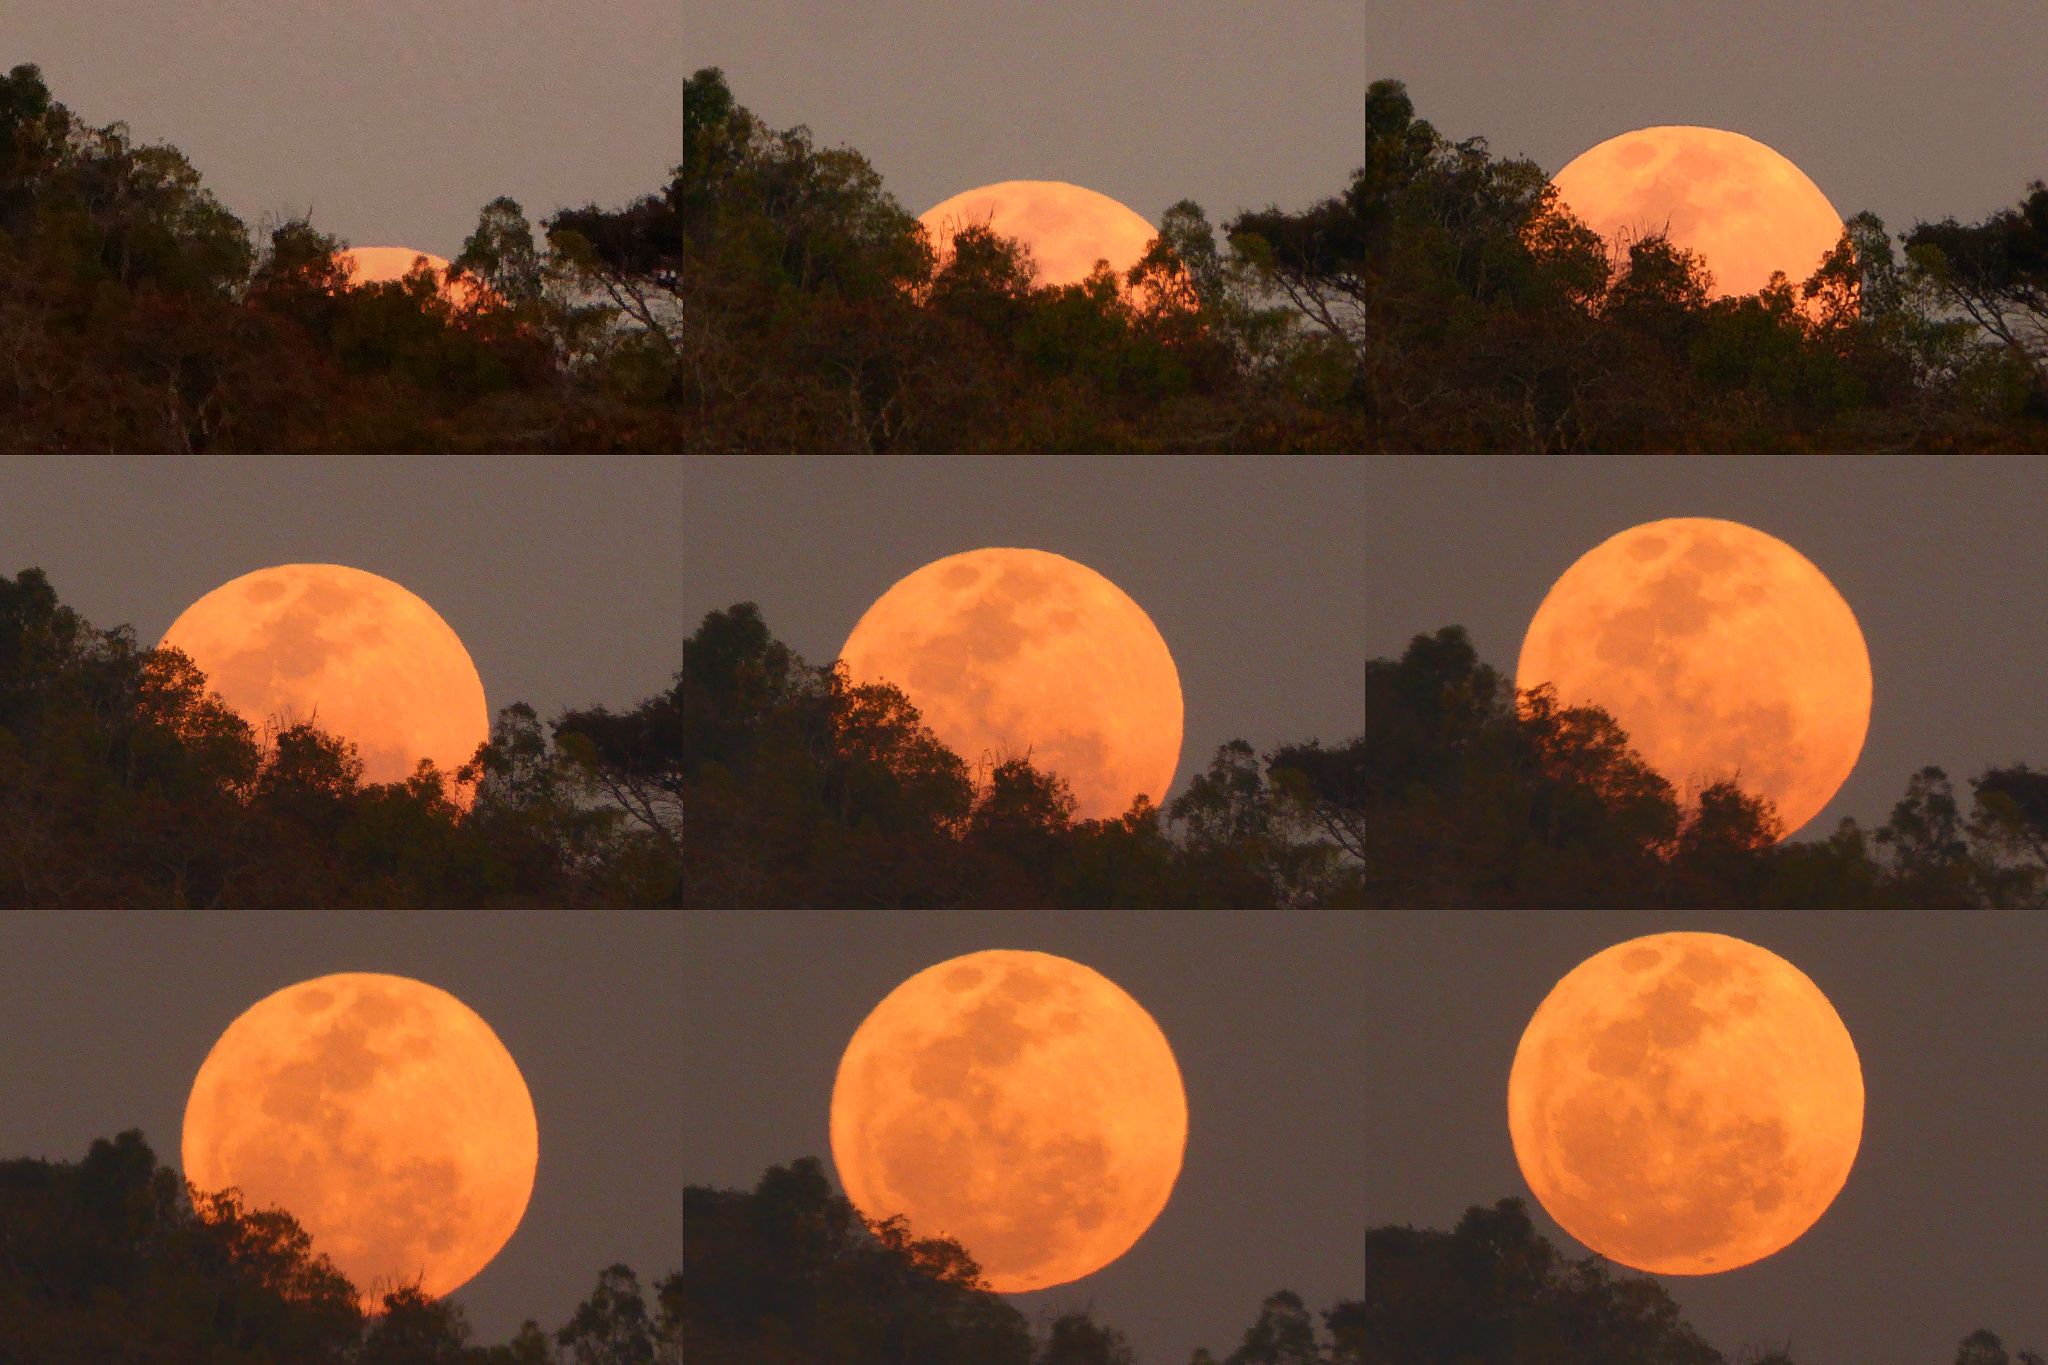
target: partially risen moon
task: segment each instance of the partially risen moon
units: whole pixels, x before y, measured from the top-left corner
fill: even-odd
[[[348,247],[338,253],[341,262],[350,269],[353,283],[358,285],[400,281],[422,264],[439,279],[445,278],[451,262],[435,254],[397,246]]]
[[[1118,817],[1140,794],[1159,804],[1174,778],[1182,742],[1183,703],[1177,670],[1164,640],[1144,609],[1100,573],[1063,556],[1034,549],[990,548],[955,554],[926,565],[894,584],[857,622],[840,654],[854,682],[888,681],[905,692],[940,739],[971,764],[1028,755],[1035,766],[1067,779],[1082,817]]]
[[[1167,1204],[1183,1161],[1188,1110],[1179,1070],[1165,1035],[1144,1008],[1113,982],[1080,963],[1038,952],[991,950],[958,957],[926,969],[893,990],[858,1027],[840,1063],[831,1101],[829,1140],[846,1196],[872,1221],[902,1215],[913,1235],[952,1237],[978,1262],[990,1287],[1002,1293],[1024,1292],[1077,1280],[1121,1257],[1143,1234]]]
[[[1848,1178],[1860,1144],[1865,1096],[1859,1059],[1847,1028],[1819,988],[1793,964],[1745,940],[1709,933],[1663,933],[1623,942],[1586,960],[1560,981],[1536,1011],[1516,1052],[1509,1084],[1509,1126],[1516,1158],[1537,1200],[1568,1233],[1608,1258],[1643,1271],[1702,1275],[1734,1269],[1778,1252],[1805,1233],[1831,1205]]]
[[[402,782],[427,758],[446,776],[470,760],[489,734],[489,717],[481,680],[459,637],[425,601],[395,582],[361,570],[335,564],[286,564],[247,573],[206,594],[176,618],[160,642],[188,654],[226,703],[258,730],[308,721],[356,744],[367,781]]]
[[[345,972],[304,981],[265,997],[232,1022],[200,1066],[185,1111],[182,1152],[185,1177],[204,1191],[236,1186],[251,1205],[286,1209],[373,1306],[383,1291],[417,1282],[428,1296],[444,1296],[475,1276],[511,1238],[527,1206],[537,1169],[537,1122],[528,1089],[512,1057],[489,1025],[459,999],[431,985],[400,976]]]
[[[1030,248],[1038,270],[1038,285],[1059,286],[1083,282],[1101,259],[1120,277],[1141,259],[1158,233],[1153,224],[1120,202],[1096,191],[1060,181],[1011,180],[978,187],[945,199],[919,216],[942,259],[948,254],[953,236],[968,226],[986,226],[999,236],[1017,239]]]
[[[1556,581],[1535,614],[1521,648],[1516,681],[1524,690],[1552,683],[1562,704],[1595,704],[1614,716],[1644,759],[1684,794],[1726,779],[1773,802],[1789,836],[1824,808],[1856,765],[1867,731],[1872,702],[1871,661],[1854,613],[1826,576],[1796,549],[1765,533],[1729,520],[1679,518],[1647,523],[1617,534],[1585,554]]]
[[[399,246],[346,247],[336,255],[349,273],[351,285],[358,286],[402,281],[423,264],[431,275],[437,287],[449,302],[459,306],[477,298],[477,290],[468,278],[451,279],[451,261],[436,254]]]
[[[1636,130],[1602,142],[1571,161],[1553,178],[1561,198],[1574,214],[1605,238],[1667,233],[1673,244],[1700,252],[1714,278],[1716,296],[1750,295],[1765,287],[1773,271],[1782,271],[1795,287],[1811,275],[1838,240],[1845,226],[1838,212],[1817,185],[1791,161],[1762,143],[1738,133],[1696,126],[1656,126]]]

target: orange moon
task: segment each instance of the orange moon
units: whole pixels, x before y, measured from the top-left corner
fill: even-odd
[[[359,285],[399,281],[407,277],[419,262],[424,262],[438,280],[444,280],[451,264],[447,259],[431,253],[395,246],[369,246],[343,249],[338,255],[342,263],[350,269],[352,282]]]
[[[1182,743],[1183,701],[1178,674],[1165,642],[1144,609],[1104,576],[1064,556],[1032,549],[990,548],[955,554],[926,565],[896,583],[860,617],[840,654],[855,683],[888,681],[904,691],[939,738],[969,762],[1029,755],[1035,766],[1066,778],[1083,818],[1115,818],[1141,793],[1159,804],[1173,781]]]
[[[1561,704],[1598,704],[1626,730],[1637,752],[1684,795],[1727,778],[1774,803],[1788,837],[1823,809],[1855,766],[1866,735],[1873,698],[1869,653],[1852,609],[1821,571],[1790,545],[1738,522],[1682,517],[1639,525],[1607,540],[1575,562],[1545,595],[1523,641],[1517,669],[1518,687],[1554,684]]]
[[[368,782],[394,782],[409,779],[421,759],[431,759],[445,777],[467,762],[489,735],[489,717],[481,679],[459,637],[427,603],[395,582],[361,570],[333,564],[288,564],[261,569],[232,580],[199,599],[174,621],[159,642],[189,655],[224,701],[255,728],[308,721],[357,745]]]
[[[354,1284],[368,1307],[390,1289],[417,1282],[428,1296],[444,1296],[474,1277],[510,1239],[528,1204],[538,1164],[537,1122],[528,1089],[512,1057],[487,1023],[461,1001],[433,986],[406,977],[344,972],[301,982],[260,1000],[233,1022],[210,1050],[194,1081],[183,1119],[182,1154],[185,1177],[203,1191],[235,1186],[252,1206],[285,1208]]]
[[[1814,983],[1785,959],[1743,940],[1712,933],[1663,933],[1622,942],[1586,960],[1561,980],[1537,1009],[1517,1049],[1509,1083],[1509,1127],[1518,1164],[1540,1203],[1566,1231],[1593,1250],[1629,1267],[1663,1274],[1709,1274],[1745,1266],[1789,1246],[1818,1220],[1844,1187],[1860,1145],[1864,1111],[1863,1075],[1853,1041],[1836,1011]]]
[[[1844,221],[1820,188],[1787,158],[1758,141],[1736,133],[1696,126],[1656,126],[1629,132],[1603,142],[1578,156],[1553,178],[1565,206],[1609,241],[1623,232],[1635,237],[1666,231],[1672,243],[1699,252],[1715,279],[1715,296],[1752,295],[1766,286],[1773,271],[1783,271],[1795,288],[1813,273],[1841,236]]]
[[[1180,1072],[1166,1038],[1148,1012],[1118,986],[1087,966],[1042,952],[991,950],[958,957],[921,971],[891,992],[860,1025],[841,1060],[831,1100],[829,1142],[847,1198],[872,1222],[902,1214],[912,1235],[953,1237],[974,1257],[991,1289],[1012,1294],[1066,1283],[1093,1273],[1123,1255],[1148,1229],[1168,1201],[1181,1168],[1187,1135],[1187,1105]]]
[[[1048,287],[1082,283],[1100,259],[1120,277],[1138,263],[1158,234],[1155,225],[1119,201],[1090,189],[1059,181],[1012,180],[978,187],[948,198],[919,215],[941,259],[947,258],[954,235],[965,227],[987,225],[996,235],[1017,239],[1030,248],[1037,267],[1036,283]]]
[[[435,254],[397,246],[346,247],[336,255],[349,274],[351,285],[358,286],[403,281],[422,261],[432,275],[439,290],[449,302],[459,306],[476,298],[476,289],[468,279],[457,281],[450,279],[451,261]]]

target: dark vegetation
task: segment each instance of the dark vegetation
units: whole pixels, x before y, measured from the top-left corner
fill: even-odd
[[[898,1221],[871,1226],[831,1187],[815,1158],[768,1170],[753,1191],[686,1189],[681,1269],[648,1287],[624,1264],[601,1270],[590,1295],[552,1332],[529,1319],[506,1344],[478,1345],[460,1305],[399,1288],[365,1314],[353,1288],[284,1211],[248,1209],[234,1192],[194,1191],[133,1131],[94,1142],[82,1161],[0,1160],[0,1365],[682,1365],[1137,1365],[1126,1338],[1089,1310],[1033,1325],[1016,1307],[982,1288],[977,1266],[955,1242],[913,1237]],[[1268,1296],[1237,1346],[1221,1357],[1198,1349],[1188,1365],[1796,1365],[1787,1350],[1722,1353],[1701,1339],[1660,1284],[1593,1258],[1573,1260],[1537,1232],[1519,1200],[1470,1209],[1451,1232],[1387,1226],[1367,1232],[1364,1293],[1318,1313],[1287,1290]],[[2009,1354],[1995,1334],[1980,1330],[1961,1342],[1954,1365],[2043,1365],[2036,1353]]]
[[[751,603],[711,613],[682,645],[680,668],[661,690],[628,708],[571,710],[547,722],[522,703],[501,710],[489,741],[458,774],[424,768],[403,784],[365,783],[354,747],[305,723],[260,734],[225,706],[181,653],[140,648],[129,629],[97,630],[64,605],[39,570],[0,580],[0,906],[554,906],[1457,907],[2038,907],[2048,902],[2048,774],[2020,764],[1983,771],[1962,795],[1939,768],[1914,773],[1887,821],[1781,843],[1775,813],[1757,798],[1726,784],[1683,798],[1630,749],[1626,735],[1600,710],[1561,707],[1547,691],[1518,693],[1453,627],[1415,638],[1401,657],[1367,665],[1368,729],[1343,743],[1287,743],[1262,754],[1234,740],[1163,810],[1140,802],[1115,820],[1077,820],[1067,784],[1018,755],[972,765],[940,744],[901,692],[806,663],[775,639]]]
[[[0,79],[0,448],[33,451],[683,450],[715,451],[2048,449],[2048,185],[1977,223],[1921,223],[1900,235],[1860,213],[1811,279],[1778,281],[1754,296],[1713,300],[1701,261],[1659,236],[1605,243],[1563,212],[1539,167],[1437,132],[1393,80],[1371,87],[1367,161],[1328,199],[1303,209],[1243,212],[1217,228],[1188,200],[1167,209],[1154,250],[1128,277],[1038,289],[1017,243],[972,230],[945,261],[858,151],[816,146],[808,129],[775,130],[738,103],[715,68],[690,79],[684,160],[665,185],[623,208],[572,207],[535,226],[509,198],[487,204],[457,263],[481,289],[453,305],[424,278],[352,288],[332,264],[337,242],[303,219],[250,229],[221,206],[174,147],[134,145],[122,124],[92,127],[54,100],[33,65]]]

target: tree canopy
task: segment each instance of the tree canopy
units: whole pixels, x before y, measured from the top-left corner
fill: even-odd
[[[1262,754],[1242,740],[1228,741],[1163,809],[1140,799],[1115,819],[1080,819],[1064,778],[1017,757],[978,773],[938,739],[903,692],[800,659],[749,602],[709,613],[684,641],[669,682],[632,706],[572,708],[548,720],[522,702],[501,709],[487,742],[454,774],[424,765],[404,782],[368,783],[352,744],[307,722],[260,734],[222,702],[188,658],[83,621],[37,569],[0,582],[0,905],[255,906],[611,905],[839,907],[1723,907],[2039,906],[2048,900],[2048,775],[2019,762],[1985,769],[1961,791],[1939,767],[1913,773],[1887,821],[1787,841],[1768,803],[1728,783],[1683,801],[1604,712],[1513,687],[1456,626],[1417,636],[1400,656],[1367,664],[1365,729],[1347,740],[1285,742]]]
[[[1317,203],[1241,211],[1218,228],[1191,199],[1166,208],[1150,251],[1133,269],[1054,288],[1035,280],[1027,245],[972,227],[942,255],[861,152],[771,124],[744,105],[716,67],[686,81],[682,159],[655,188],[621,206],[569,205],[535,222],[505,195],[484,204],[456,262],[469,288],[442,291],[429,279],[356,284],[335,266],[340,242],[303,219],[249,226],[227,211],[175,147],[135,144],[122,123],[91,127],[59,102],[32,64],[0,78],[0,442],[23,451],[1151,451],[2048,449],[2048,314],[2043,281],[2048,189],[1975,223],[1921,222],[1899,235],[1859,213],[1814,274],[1737,298],[1711,298],[1703,261],[1659,236],[1607,243],[1571,216],[1539,166],[1439,132],[1395,79],[1370,87],[1364,163]]]
[[[833,1187],[815,1157],[769,1168],[751,1190],[685,1186],[680,1268],[649,1284],[624,1263],[601,1268],[589,1293],[553,1331],[529,1317],[505,1343],[480,1344],[461,1306],[401,1285],[369,1308],[285,1210],[248,1208],[235,1191],[198,1191],[158,1161],[142,1133],[133,1130],[93,1142],[81,1161],[0,1160],[0,1365],[190,1365],[858,1365],[1139,1365],[1127,1337],[1089,1309],[1034,1322],[983,1283],[972,1257],[955,1241],[919,1236],[899,1219],[871,1224]],[[1657,1280],[1617,1271],[1595,1256],[1574,1260],[1537,1232],[1519,1199],[1469,1209],[1451,1231],[1385,1225],[1367,1230],[1363,1293],[1318,1313],[1287,1289],[1267,1296],[1237,1347],[1222,1359],[1198,1349],[1188,1365],[1795,1365],[1788,1351],[1747,1347],[1731,1358],[1704,1341]],[[1954,1365],[2042,1365],[2036,1352],[2010,1353],[1995,1333],[1979,1329],[1961,1341]]]

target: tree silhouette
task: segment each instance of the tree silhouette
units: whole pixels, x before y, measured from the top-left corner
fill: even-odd
[[[2015,1356],[2008,1352],[1999,1336],[1987,1329],[1974,1332],[1960,1343],[1954,1365],[2043,1365],[2043,1357],[2034,1351],[2022,1350]]]
[[[0,390],[8,448],[66,450],[938,450],[1785,449],[2048,449],[2041,272],[2044,190],[1976,224],[1920,223],[1896,242],[1873,216],[1857,214],[1815,275],[1735,299],[1709,299],[1701,262],[1661,236],[1608,244],[1563,210],[1540,167],[1438,132],[1394,79],[1369,88],[1367,157],[1343,187],[1302,209],[1260,208],[1214,229],[1198,203],[1178,201],[1136,268],[1056,288],[1036,286],[1022,245],[971,225],[942,258],[857,149],[824,146],[804,127],[777,130],[741,103],[717,67],[686,81],[682,160],[653,191],[614,208],[584,204],[534,225],[508,196],[487,201],[457,259],[457,290],[423,279],[351,286],[336,265],[337,240],[302,218],[251,231],[221,206],[174,147],[134,145],[124,125],[87,126],[54,98],[36,67],[22,64],[0,79]]]
[[[1382,1226],[1366,1235],[1366,1296],[1330,1312],[1331,1330],[1358,1365],[1667,1365],[1722,1365],[1723,1357],[1686,1324],[1662,1287],[1650,1277],[1615,1275],[1597,1258],[1572,1261],[1536,1232],[1521,1201],[1509,1199],[1488,1208],[1471,1208],[1451,1232]]]
[[[1356,740],[1331,748],[1314,741],[1277,748],[1267,764],[1275,789],[1300,820],[1317,830],[1344,859],[1346,881],[1329,895],[1374,904],[1633,905],[1722,896],[1764,857],[1776,834],[1769,811],[1758,801],[1727,789],[1710,790],[1690,811],[1681,808],[1669,784],[1647,767],[1609,716],[1591,707],[1560,707],[1547,689],[1519,694],[1497,671],[1480,662],[1461,628],[1415,638],[1399,660],[1373,660],[1366,669],[1366,728]]]
[[[35,1365],[119,1361],[168,1365],[204,1358],[230,1365],[289,1360],[315,1365],[349,1360],[361,1328],[354,1289],[324,1258],[313,1255],[303,1232],[283,1213],[247,1210],[231,1193],[193,1196],[174,1172],[160,1167],[139,1131],[96,1142],[78,1164],[23,1159],[0,1162],[0,1324],[0,1360]]]
[[[1990,769],[1971,781],[1974,805],[1969,834],[1979,850],[1982,883],[1990,887],[1988,898],[1999,904],[2039,904],[2048,890],[2048,772],[2036,771],[2024,764]]]
[[[977,1266],[956,1244],[914,1238],[897,1222],[871,1228],[844,1198],[832,1192],[815,1158],[770,1169],[750,1193],[691,1187],[684,1192],[684,1264],[673,1290],[684,1358],[698,1365],[1032,1365],[1032,1343],[1022,1315],[982,1287]]]
[[[1325,1342],[1314,1317],[1300,1297],[1291,1291],[1282,1290],[1268,1296],[1261,1306],[1258,1318],[1246,1332],[1240,1345],[1225,1358],[1223,1365],[1321,1365],[1330,1358],[1331,1347]]]
[[[938,743],[901,695],[890,687],[851,685],[841,671],[811,667],[769,634],[756,606],[745,603],[708,615],[683,647],[683,661],[669,689],[622,713],[598,708],[567,713],[555,725],[555,741],[591,786],[627,814],[666,868],[672,896],[695,903],[873,903],[872,877],[885,878],[885,900],[943,895],[943,884],[917,882],[943,873],[946,860],[936,852],[967,817],[972,796],[964,763]]]
[[[680,1361],[679,1325],[664,1314],[650,1310],[636,1274],[627,1265],[616,1264],[603,1270],[591,1295],[555,1335],[555,1342],[573,1365],[672,1365]]]
[[[769,1168],[750,1191],[686,1186],[682,1268],[648,1285],[627,1265],[604,1267],[586,1298],[551,1332],[529,1318],[507,1342],[480,1345],[459,1305],[401,1285],[364,1313],[355,1290],[284,1211],[248,1209],[235,1191],[197,1192],[157,1160],[139,1131],[92,1143],[82,1161],[0,1160],[0,1365],[190,1365],[703,1365],[1138,1365],[1127,1338],[1091,1311],[1063,1313],[1035,1334],[1017,1308],[986,1289],[973,1258],[954,1241],[920,1237],[898,1219],[871,1225],[830,1184],[815,1157]],[[1364,1294],[1318,1313],[1293,1291],[1274,1291],[1221,1365],[1729,1365],[1794,1365],[1788,1350],[1748,1347],[1727,1358],[1697,1335],[1657,1280],[1616,1271],[1598,1258],[1571,1259],[1535,1231],[1519,1199],[1469,1209],[1450,1232],[1389,1225],[1367,1231]],[[1959,1345],[1955,1365],[2043,1365],[2036,1352],[2010,1353],[1992,1331],[1975,1331]],[[1220,1365],[1205,1349],[1191,1365]]]
[[[1053,1322],[1046,1338],[1033,1357],[1033,1365],[1137,1365],[1136,1356],[1122,1333],[1113,1328],[1095,1321],[1090,1313],[1068,1313]]]
[[[1941,300],[1961,312],[1999,344],[2027,385],[2028,403],[2037,414],[2048,410],[2048,184],[2035,180],[2017,208],[2002,209],[1976,224],[1962,225],[1953,218],[1919,225],[1904,237],[1913,266]]]
[[[1916,773],[1887,822],[1789,842],[1766,802],[1726,782],[1679,799],[1605,712],[1514,689],[1455,626],[1415,638],[1399,658],[1368,662],[1366,726],[1351,740],[1286,742],[1265,753],[1231,740],[1163,811],[1142,798],[1115,819],[1078,819],[1064,777],[1011,754],[974,771],[936,737],[901,690],[805,662],[774,636],[752,603],[709,613],[685,642],[669,685],[631,706],[574,708],[547,722],[522,702],[503,708],[474,760],[448,775],[424,764],[404,782],[366,783],[353,745],[310,720],[258,732],[226,706],[187,657],[84,622],[33,568],[0,583],[0,906],[212,906],[633,905],[889,907],[1690,906],[2039,906],[2048,901],[2048,822],[2041,775],[2022,763],[1988,769],[1970,782],[1967,804],[1939,768]]]
[[[1929,907],[1958,907],[1972,900],[1973,869],[1961,811],[1946,772],[1931,765],[1912,775],[1906,795],[1895,805],[1887,824],[1876,833],[1876,842],[1888,851],[1894,873],[1907,897]]]

